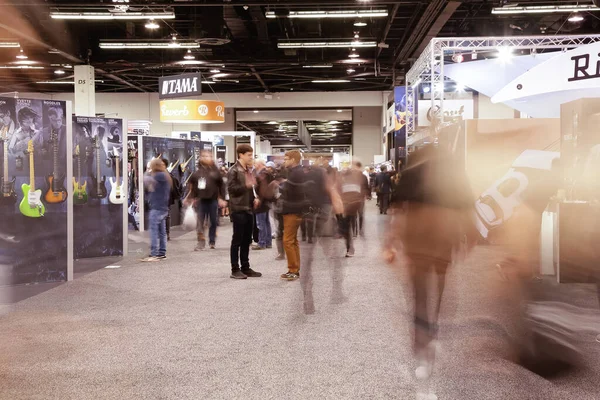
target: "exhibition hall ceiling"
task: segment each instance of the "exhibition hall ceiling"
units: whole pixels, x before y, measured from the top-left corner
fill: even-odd
[[[3,92],[16,91],[56,92],[73,91],[73,65],[90,63],[96,70],[96,91],[157,92],[159,77],[201,70],[204,79],[203,90],[207,92],[258,92],[386,90],[403,82],[404,74],[432,37],[545,35],[597,33],[600,27],[600,12],[582,11],[577,19],[570,13],[527,13],[505,14],[492,13],[495,7],[505,6],[534,7],[548,5],[592,5],[592,1],[562,1],[423,0],[179,0],[3,0],[0,4],[0,83]]]

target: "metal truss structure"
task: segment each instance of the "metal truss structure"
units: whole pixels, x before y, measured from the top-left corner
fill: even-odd
[[[493,51],[503,47],[519,50],[550,50],[563,49],[567,50],[593,43],[600,42],[600,35],[557,35],[555,36],[536,36],[449,38],[435,38],[431,41],[406,75],[407,111],[415,111],[408,109],[409,101],[415,108],[416,100],[415,94],[418,85],[424,82],[431,84],[431,109],[437,111],[435,117],[440,123],[444,123],[444,56],[457,52],[469,52],[473,53]],[[408,135],[414,133],[416,128],[414,118],[415,112],[407,112],[406,129]]]

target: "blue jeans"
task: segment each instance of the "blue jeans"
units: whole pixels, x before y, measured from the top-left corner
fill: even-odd
[[[272,247],[272,230],[269,216],[269,212],[260,213],[256,214],[256,218],[257,224],[259,231],[259,241],[258,243],[260,247]]]
[[[197,228],[198,238],[204,241],[204,223],[206,219],[210,219],[209,234],[209,244],[211,245],[215,244],[216,240],[216,235],[218,212],[218,200],[208,199],[202,199],[198,201],[196,210],[198,218]]]
[[[150,210],[149,219],[149,227],[151,242],[151,251],[150,255],[155,257],[158,256],[166,256],[166,251],[167,238],[166,229],[166,219],[168,215],[168,211],[154,210]]]

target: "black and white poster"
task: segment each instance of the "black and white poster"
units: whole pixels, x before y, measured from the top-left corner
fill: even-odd
[[[0,178],[0,279],[0,285],[7,285],[67,281],[68,243],[67,191],[66,187],[67,155],[66,102],[30,99],[0,98],[0,156],[2,171]]]
[[[123,208],[128,202],[123,177],[127,178],[127,171],[122,171],[124,153],[123,148],[123,124],[121,119],[82,117],[73,117],[73,177],[74,223],[74,259],[123,255]]]

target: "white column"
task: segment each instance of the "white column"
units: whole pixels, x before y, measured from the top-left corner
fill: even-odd
[[[75,94],[74,97],[74,107],[75,115],[82,116],[95,117],[95,76],[94,67],[87,65],[79,65],[74,67]]]

